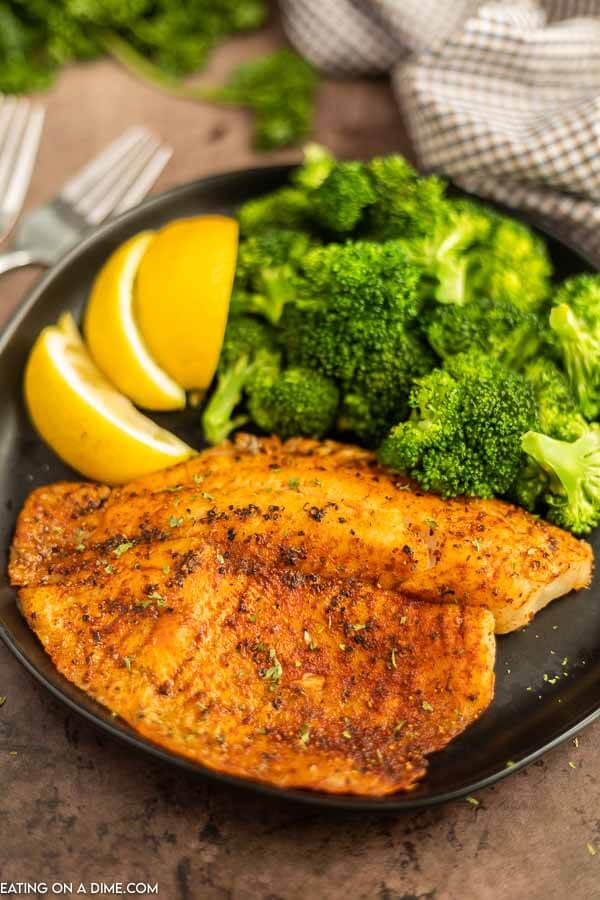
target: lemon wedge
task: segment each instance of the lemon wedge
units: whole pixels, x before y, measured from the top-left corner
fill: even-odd
[[[154,237],[154,232],[142,232],[124,243],[113,253],[100,271],[94,283],[84,318],[84,335],[93,360],[114,385],[133,402],[144,409],[161,411],[183,409],[186,403],[185,391],[158,366],[147,350],[134,319],[133,310],[133,286],[140,261]]]
[[[238,228],[235,220],[221,215],[206,215],[172,222],[163,227],[149,243],[138,268],[135,292],[134,310],[144,340],[155,361],[183,388],[202,392],[208,388],[216,371],[228,314],[231,291],[236,264]]]
[[[185,460],[194,454],[193,449],[135,409],[132,403],[115,389],[95,365],[85,346],[72,316],[67,313],[61,316],[57,325],[46,327],[39,335],[32,349],[27,363],[24,380],[25,399],[33,423],[43,438],[63,460],[87,477],[111,484],[120,484]]]

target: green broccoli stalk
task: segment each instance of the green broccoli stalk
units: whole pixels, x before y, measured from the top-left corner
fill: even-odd
[[[410,235],[401,242],[409,259],[421,269],[421,290],[424,296],[445,304],[459,304],[467,301],[468,251],[488,236],[491,228],[490,215],[478,204],[463,200],[441,200],[428,211],[428,227],[424,229],[422,234]]]
[[[308,233],[282,228],[270,228],[260,231],[240,242],[233,293],[231,301],[231,309],[234,314],[249,313],[260,315],[272,324],[278,324],[285,304],[294,295],[294,281],[297,269],[310,249],[317,243]]]
[[[277,434],[284,439],[297,435],[320,438],[327,434],[335,423],[339,402],[339,392],[335,382],[318,373],[304,368],[290,368],[280,371],[273,367],[265,367],[257,370],[248,389],[248,411],[253,422],[264,431]]]
[[[169,20],[144,22],[137,25],[131,40],[113,31],[102,35],[103,44],[111,54],[134,73],[175,96],[192,100],[244,107],[252,111],[255,117],[254,144],[258,150],[268,150],[297,143],[309,133],[312,127],[318,76],[310,64],[290,50],[285,49],[261,56],[234,68],[223,86],[186,85],[178,76],[200,66],[210,45],[201,46],[195,31],[180,31],[177,16],[172,14]]]
[[[279,365],[279,355],[274,333],[269,326],[248,316],[237,316],[230,319],[227,326],[217,372],[216,386],[203,412],[202,421],[205,437],[210,444],[218,444],[227,438],[232,431],[249,421],[246,414],[233,415],[241,401],[245,390],[256,371]]]
[[[442,369],[437,369],[417,380],[409,399],[412,412],[408,420],[395,426],[379,448],[380,461],[412,477],[424,488],[448,497],[464,495],[490,498],[505,495],[511,490],[521,471],[523,460],[520,436],[538,423],[532,388],[525,379],[486,357],[473,353],[452,357]]]
[[[289,50],[282,49],[240,65],[231,73],[226,84],[222,87],[201,90],[202,98],[223,104],[247,107],[252,110],[256,116],[254,142],[258,150],[268,150],[296,143],[309,134],[311,129],[318,78],[314,69],[306,60]]]
[[[538,432],[530,431],[523,435],[522,448],[549,476],[549,483],[544,498],[547,508],[547,517],[556,524],[578,535],[587,535],[600,524],[600,428],[593,426],[574,442],[560,441]]]
[[[538,353],[543,342],[543,328],[540,319],[534,314],[522,311],[509,302],[480,299],[461,304],[437,304],[428,313],[425,323],[425,333],[432,348],[443,359],[473,349],[482,351],[496,359],[508,368],[519,370]]]
[[[526,365],[523,373],[533,388],[537,408],[540,432],[558,440],[572,442],[587,432],[589,425],[581,413],[571,391],[566,377],[552,359],[540,356]],[[510,496],[520,505],[532,512],[539,508],[543,497],[548,488],[549,475],[532,457],[528,455]]]
[[[600,415],[600,276],[584,274],[567,280],[560,287],[553,300],[553,307],[550,314],[550,325],[557,342],[572,390],[584,415],[589,419],[597,419]]]
[[[544,242],[522,223],[502,216],[479,204],[466,200],[441,200],[425,207],[428,228],[417,236],[410,234],[401,239],[407,254],[422,270],[422,289],[425,295],[441,303],[460,304],[484,298],[499,302],[508,302],[525,311],[538,311],[549,295],[551,267]]]

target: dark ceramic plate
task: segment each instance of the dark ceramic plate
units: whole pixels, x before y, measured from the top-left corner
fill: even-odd
[[[57,671],[19,614],[14,593],[7,585],[5,557],[0,573],[0,636],[23,665],[56,696],[105,731],[162,760],[211,779],[292,800],[338,808],[393,812],[440,802],[478,790],[525,765],[582,728],[600,714],[600,590],[596,582],[593,589],[556,602],[540,613],[528,629],[498,639],[496,697],[483,717],[443,751],[432,757],[428,777],[412,793],[372,799],[272,788],[215,773],[161,749],[142,738],[64,679]],[[39,330],[67,308],[79,317],[96,271],[115,247],[139,230],[158,227],[173,218],[215,211],[231,211],[242,201],[283,184],[289,175],[289,166],[230,173],[189,184],[152,199],[93,233],[42,278],[16,313],[0,339],[0,543],[6,557],[19,507],[33,487],[60,479],[78,477],[55,457],[32,430],[22,403],[21,376],[28,352]],[[592,268],[587,261],[564,244],[550,237],[551,250],[559,277]],[[162,415],[156,419],[195,445],[199,441],[197,414]]]

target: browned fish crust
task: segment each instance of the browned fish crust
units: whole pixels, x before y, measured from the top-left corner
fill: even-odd
[[[204,452],[188,462],[111,491],[105,486],[61,484],[33,491],[21,513],[11,556],[10,575],[14,585],[59,582],[78,570],[86,571],[93,561],[122,542],[157,543],[183,538],[206,541],[232,554],[276,568],[333,577],[353,577],[421,599],[485,606],[493,612],[498,634],[526,625],[537,611],[558,596],[589,585],[593,569],[590,545],[506,502],[462,498],[448,501],[424,492],[380,466],[369,452],[342,444],[295,439],[283,444],[277,439],[240,435],[236,441]]]
[[[207,543],[182,538],[159,542],[148,541],[95,559],[94,563],[71,572],[63,582],[20,589],[20,608],[60,672],[157,744],[213,769],[278,786],[379,796],[412,787],[425,771],[426,755],[445,746],[483,711],[492,699],[494,650],[493,617],[484,609],[412,601],[360,582],[263,567],[240,557],[226,557]]]

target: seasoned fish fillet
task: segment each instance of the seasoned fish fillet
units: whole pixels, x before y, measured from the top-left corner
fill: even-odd
[[[157,534],[131,546],[125,542],[93,552],[71,551],[80,563],[60,577],[20,589],[20,608],[60,672],[155,743],[215,770],[280,786],[377,796],[412,787],[425,771],[426,755],[445,746],[486,708],[493,695],[494,621],[484,608],[414,601],[352,579],[305,574],[283,567],[264,566],[243,555],[226,556],[205,539],[206,528],[194,536],[175,527],[168,540],[162,539],[162,522]],[[47,491],[51,497],[65,499],[64,511],[70,506],[63,486]],[[186,518],[183,504],[174,514]]]
[[[496,632],[504,633],[526,625],[536,612],[552,600],[573,590],[589,586],[593,558],[589,544],[504,502],[469,499],[442,500],[380,466],[369,452],[342,444],[295,439],[282,444],[278,439],[241,435],[236,442],[207,450],[188,462],[113,490],[103,486],[59,484],[32,492],[20,516],[9,568],[13,584],[58,583],[79,570],[86,571],[124,542],[169,544],[173,540],[207,541],[228,557],[250,559],[285,572],[318,573],[325,577],[355,578],[420,599],[489,607],[494,616]]]

